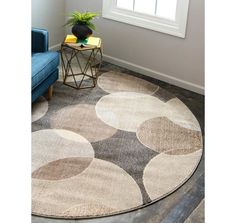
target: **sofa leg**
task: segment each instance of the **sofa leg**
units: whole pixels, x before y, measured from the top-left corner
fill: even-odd
[[[52,85],[48,88],[47,97],[48,95],[48,99],[49,101],[52,97],[53,90],[53,86]]]

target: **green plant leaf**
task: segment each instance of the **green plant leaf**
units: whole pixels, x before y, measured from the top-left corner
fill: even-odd
[[[89,22],[88,21],[87,25],[89,28],[95,31],[96,29],[95,25],[93,23]]]
[[[82,13],[78,11],[75,11],[71,13],[70,12],[69,17],[65,25],[73,26],[74,25],[78,23],[82,23],[88,25],[91,29],[95,30],[95,25],[93,23],[89,22],[100,14],[97,13],[89,12]]]

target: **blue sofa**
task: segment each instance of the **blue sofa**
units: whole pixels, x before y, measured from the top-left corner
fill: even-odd
[[[31,64],[32,82],[31,87],[32,85],[32,102],[36,101],[40,96],[47,92],[48,92],[48,99],[51,99],[52,95],[52,86],[58,78],[58,67],[60,59],[59,58],[59,53],[54,51],[48,51],[48,31],[43,29],[32,28],[32,46],[31,44],[32,53]]]

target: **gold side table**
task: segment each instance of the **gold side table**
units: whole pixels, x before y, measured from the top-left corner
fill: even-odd
[[[96,86],[97,82],[98,74],[101,66],[103,54],[102,56],[102,47],[101,40],[99,46],[84,45],[80,46],[79,44],[75,43],[65,43],[64,40],[61,46],[61,52],[60,50],[62,66],[63,84],[64,84],[73,88],[78,89],[92,88]],[[77,72],[74,70],[72,64],[76,63],[80,70]],[[73,81],[68,81],[68,77],[73,77]],[[84,64],[81,62],[83,59]]]

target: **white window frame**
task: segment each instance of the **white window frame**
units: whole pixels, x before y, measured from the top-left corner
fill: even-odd
[[[183,38],[185,38],[188,13],[189,0],[178,0],[177,2],[176,17],[175,21],[170,20],[152,15],[136,12],[131,11],[124,9],[118,8],[116,5],[116,0],[103,0],[103,9],[102,16],[105,18],[110,19],[121,22],[137,26],[156,31],[164,33]]]

